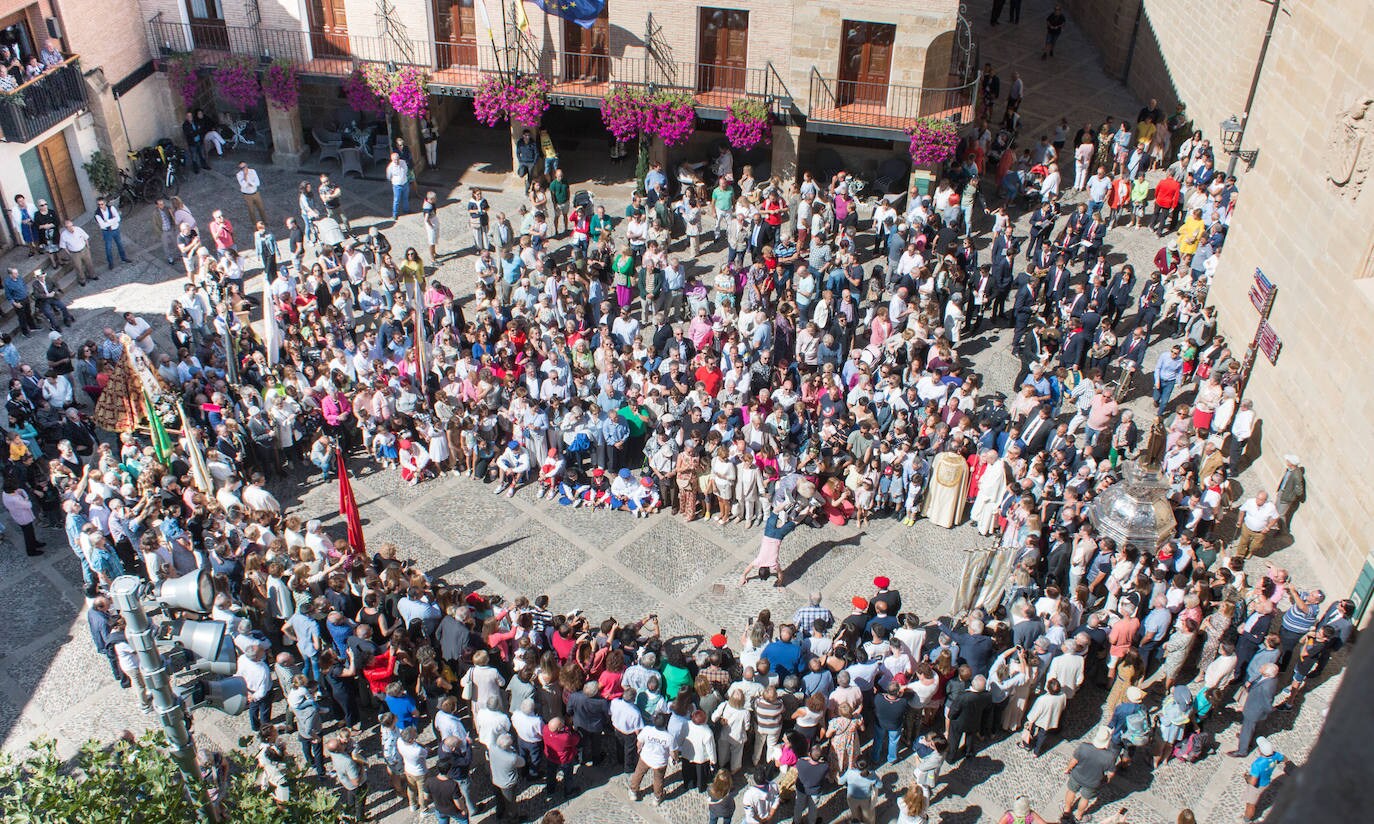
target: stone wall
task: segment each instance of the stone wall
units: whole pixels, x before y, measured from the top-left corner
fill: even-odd
[[[1246,295],[1257,266],[1280,288],[1271,321],[1284,342],[1277,366],[1259,358],[1247,390],[1264,422],[1259,475],[1271,491],[1282,471],[1282,455],[1295,452],[1306,464],[1308,499],[1293,522],[1294,538],[1307,549],[1319,574],[1332,592],[1348,592],[1371,553],[1367,526],[1374,514],[1374,484],[1367,470],[1367,444],[1374,442],[1374,384],[1367,362],[1374,340],[1370,226],[1374,226],[1374,185],[1363,172],[1374,162],[1374,114],[1350,122],[1360,143],[1353,174],[1348,175],[1351,144],[1343,134],[1332,140],[1344,110],[1374,95],[1374,65],[1365,55],[1365,35],[1374,23],[1374,7],[1365,0],[1333,0],[1320,4],[1285,3],[1270,46],[1247,132],[1245,148],[1261,149],[1255,170],[1241,173],[1241,193],[1213,291],[1224,334],[1241,348],[1252,339],[1258,318]],[[1251,0],[1222,0],[1208,5],[1206,25],[1199,20],[1199,6],[1183,0],[1146,0],[1127,82],[1141,97],[1156,96],[1166,107],[1178,98],[1186,101],[1197,125],[1212,136],[1223,118],[1241,112],[1271,7]],[[1103,48],[1106,65],[1123,65],[1133,19],[1123,27],[1120,16],[1137,5],[1136,0],[1070,0],[1065,4]],[[1340,187],[1327,180],[1328,175],[1346,182]]]
[[[1242,113],[1271,8],[1264,0],[1212,0],[1203,7],[1188,0],[1063,0],[1064,9],[1101,51],[1106,72],[1123,80],[1141,99],[1157,98],[1167,113],[1179,101],[1185,102],[1196,127],[1213,137],[1224,119]]]

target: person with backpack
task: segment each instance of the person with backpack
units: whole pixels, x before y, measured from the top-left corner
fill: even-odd
[[[1187,687],[1180,685],[1174,687],[1173,692],[1165,699],[1157,717],[1159,734],[1158,747],[1154,760],[1154,766],[1158,768],[1168,761],[1172,755],[1175,746],[1181,743],[1192,721],[1193,695]]]
[[[1123,769],[1129,766],[1137,748],[1142,747],[1149,743],[1151,730],[1151,723],[1148,709],[1144,704],[1146,697],[1144,690],[1137,686],[1132,686],[1126,689],[1125,701],[1116,707],[1109,722],[1112,733],[1113,744],[1121,748],[1121,759],[1117,769]]]

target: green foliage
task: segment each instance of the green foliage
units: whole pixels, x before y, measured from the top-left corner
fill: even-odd
[[[188,793],[175,761],[165,750],[165,739],[155,731],[135,740],[121,739],[108,746],[89,740],[69,763],[58,758],[54,741],[44,739],[34,743],[21,759],[0,753],[0,820],[8,824],[129,824],[185,824],[199,820],[198,802]],[[256,764],[246,754],[237,751],[229,756],[232,764],[227,790],[222,794],[223,820],[237,824],[327,824],[338,819],[338,795],[304,777],[292,760],[289,772],[293,800],[279,805],[259,786]]]
[[[112,156],[105,152],[98,150],[92,153],[89,161],[83,163],[83,168],[87,173],[92,185],[101,196],[108,198],[119,191],[120,185],[117,166]]]

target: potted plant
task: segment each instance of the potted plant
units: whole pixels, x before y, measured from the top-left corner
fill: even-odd
[[[730,104],[725,121],[725,132],[728,140],[734,148],[747,151],[759,145],[771,142],[771,126],[767,107],[760,101],[749,98],[740,98]]]
[[[514,121],[531,128],[536,127],[548,107],[547,96],[550,87],[548,79],[541,75],[521,74],[511,78],[501,75],[486,77],[479,87],[474,102],[474,110],[477,120],[492,128],[502,121]]]
[[[262,90],[257,75],[256,64],[245,57],[233,57],[226,60],[214,69],[212,76],[219,95],[233,108],[241,113],[246,112],[258,103],[262,96]]]
[[[195,61],[191,54],[182,54],[169,57],[163,61],[168,77],[169,85],[175,95],[179,96],[185,108],[190,109],[194,107],[199,91],[199,78]]]
[[[913,125],[905,130],[910,137],[909,152],[914,163],[918,166],[936,166],[945,162],[954,157],[959,140],[958,127],[946,118],[924,117],[916,120]]]
[[[120,180],[118,172],[118,167],[111,155],[101,150],[96,150],[83,165],[92,186],[100,196],[110,200],[115,200],[120,188]]]
[[[271,62],[263,73],[261,85],[263,93],[271,106],[282,111],[288,111],[295,107],[299,100],[300,83],[298,71],[295,62],[278,59]]]
[[[342,87],[346,99],[351,109],[359,114],[378,116],[383,114],[387,111],[388,102],[386,97],[378,94],[373,88],[362,66],[354,71],[343,80]]]
[[[427,116],[429,103],[428,78],[424,70],[414,67],[404,67],[397,72],[388,99],[392,109],[401,115],[419,120]]]

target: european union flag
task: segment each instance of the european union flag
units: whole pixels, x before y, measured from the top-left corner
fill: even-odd
[[[606,0],[527,0],[546,12],[570,21],[586,29],[590,29],[606,7]]]

